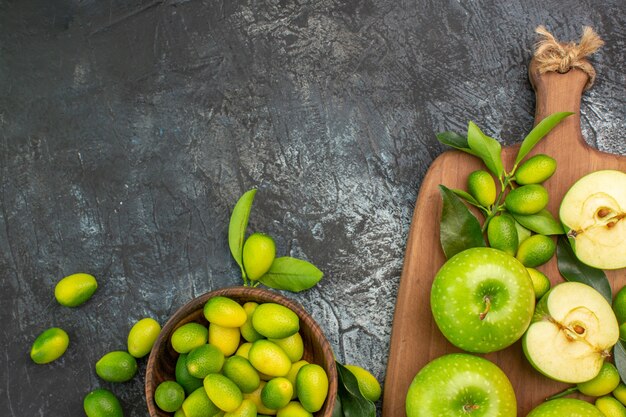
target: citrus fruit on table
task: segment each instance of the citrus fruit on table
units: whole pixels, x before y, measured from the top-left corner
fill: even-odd
[[[203,313],[205,317],[210,323],[214,323],[223,327],[233,327],[238,328],[242,326],[247,319],[247,314],[243,307],[235,301],[226,297],[218,296],[208,300],[203,309]]]
[[[311,413],[316,412],[320,410],[327,396],[329,383],[328,378],[323,368],[316,364],[307,364],[300,369],[296,377],[296,384],[297,396],[304,408]]]
[[[276,417],[313,417],[313,415],[304,408],[300,403],[296,401],[292,401],[286,406],[278,410]]]
[[[357,381],[360,391],[365,398],[373,402],[375,402],[380,398],[381,394],[381,387],[378,381],[370,372],[363,368],[359,366],[347,364],[343,366],[348,369],[355,377]]]
[[[30,354],[32,360],[38,364],[45,364],[56,360],[64,354],[69,344],[69,337],[64,330],[56,327],[45,330],[35,340],[32,346]]]
[[[268,340],[262,339],[253,343],[250,349],[248,359],[255,369],[264,374],[271,376],[286,376],[291,367],[291,361],[287,355],[279,346]]]
[[[241,335],[246,341],[251,342],[258,340],[263,338],[263,336],[255,330],[252,324],[252,316],[258,305],[258,303],[254,302],[246,302],[243,306],[247,316],[247,320],[240,328]]]
[[[495,203],[496,197],[496,187],[494,179],[487,171],[482,170],[478,170],[469,174],[467,181],[468,192],[484,207],[488,207]]]
[[[536,299],[540,299],[551,287],[551,283],[548,277],[544,274],[536,269],[532,268],[527,268],[527,271],[531,279]]]
[[[530,158],[521,165],[518,168],[515,173],[515,180],[519,185],[538,184],[544,182],[553,175],[556,169],[556,160],[545,154],[537,154]]]
[[[626,417],[626,409],[622,403],[615,398],[611,396],[603,396],[595,400],[595,406],[607,417]]]
[[[263,388],[261,392],[261,400],[266,407],[277,410],[287,405],[290,401],[294,392],[292,383],[286,377],[276,377],[268,381]]]
[[[622,324],[626,322],[626,284],[617,292],[612,303],[612,307],[616,316],[618,323]]]
[[[210,400],[221,410],[227,412],[232,412],[238,408],[241,405],[243,398],[241,390],[237,386],[237,385],[224,375],[213,373],[215,374],[209,374],[204,380],[204,388]]]
[[[174,331],[171,337],[171,343],[174,350],[179,353],[188,353],[195,348],[208,342],[208,329],[204,326],[198,323],[193,322],[182,325]]]
[[[106,354],[96,363],[95,367],[97,375],[104,380],[110,382],[125,382],[133,378],[138,369],[136,359],[127,352],[123,351],[113,351]]]
[[[175,368],[175,377],[176,381],[184,388],[186,395],[189,395],[190,393],[203,386],[202,379],[197,378],[192,376],[189,372],[186,365],[187,359],[187,354],[180,354],[177,360]]]
[[[537,234],[531,236],[521,243],[518,249],[516,257],[525,267],[537,267],[549,261],[555,253],[556,245],[553,239],[548,236]]]
[[[186,366],[187,370],[191,376],[200,379],[205,378],[208,374],[220,372],[224,363],[225,359],[224,355],[219,348],[211,344],[205,344],[195,348],[187,354],[186,361]]]
[[[598,397],[606,395],[616,389],[620,382],[620,377],[616,367],[612,363],[604,362],[599,373],[595,377],[588,381],[577,384],[577,388],[581,393],[589,396]]]
[[[223,368],[223,374],[235,383],[243,393],[250,393],[257,389],[260,384],[260,378],[258,373],[254,367],[250,363],[247,359],[241,356],[231,356],[225,361]]]
[[[145,356],[149,353],[158,337],[161,330],[160,324],[155,320],[151,318],[143,318],[134,324],[128,335],[127,342],[128,352],[133,356],[137,358],[141,358]]]
[[[213,416],[221,410],[210,400],[204,387],[200,387],[187,396],[183,402],[182,407],[185,417],[200,417]]]
[[[300,360],[303,356],[304,352],[304,346],[302,337],[300,333],[296,333],[291,336],[281,339],[269,339],[274,343],[280,347],[287,355],[292,362],[296,362]]]
[[[225,356],[229,356],[236,352],[239,346],[241,333],[239,328],[224,327],[210,322],[208,330],[208,342],[221,350]]]
[[[593,405],[583,400],[568,398],[560,398],[541,403],[541,404],[534,408],[526,417],[606,417],[600,410]]]
[[[509,216],[504,216],[500,215],[495,217],[490,220],[487,229],[487,234],[490,247],[501,250],[514,257],[518,248],[518,239],[517,228],[515,224],[515,220]]]
[[[55,287],[55,297],[61,305],[69,307],[76,307],[87,301],[97,289],[97,281],[93,276],[85,273],[76,273],[68,276],[60,280]]]
[[[163,381],[156,389],[154,395],[155,402],[160,409],[167,412],[174,412],[181,407],[185,397],[185,393],[183,387],[174,381]]]
[[[269,270],[274,260],[276,252],[275,243],[273,239],[269,236],[261,233],[254,233],[248,237],[243,247],[243,263],[246,275],[250,280],[257,280]]]
[[[257,417],[257,410],[256,406],[253,401],[248,399],[244,399],[239,407],[235,410],[231,412],[225,413],[223,417]]]
[[[268,338],[277,339],[282,339],[290,336],[299,331],[299,318],[295,313],[285,306],[275,303],[263,303],[256,308],[252,317],[252,324],[255,330],[262,335]]]
[[[505,205],[506,209],[513,213],[526,215],[538,213],[547,206],[549,197],[547,191],[543,186],[536,184],[532,184],[530,185],[525,185],[514,189],[508,193],[505,199]]]
[[[124,415],[119,401],[115,395],[106,389],[96,389],[85,396],[83,403],[83,407],[87,417],[121,417]]]

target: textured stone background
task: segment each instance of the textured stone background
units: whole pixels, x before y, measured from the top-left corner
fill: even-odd
[[[519,141],[532,125],[535,99],[525,74],[538,24],[546,24],[560,39],[578,39],[583,25],[592,25],[608,43],[593,60],[599,74],[596,86],[583,97],[583,132],[592,147],[626,155],[624,136],[626,112],[625,86],[626,12],[623,0],[474,0],[276,0],[260,1],[0,0],[0,316],[4,352],[0,356],[0,408],[9,416],[82,416],[82,397],[95,387],[110,387],[121,399],[127,416],[146,416],[142,374],[127,384],[107,384],[97,378],[93,366],[102,354],[123,347],[132,322],[147,315],[164,322],[184,302],[209,290],[239,284],[238,271],[226,245],[229,211],[244,190],[259,187],[249,229],[274,235],[279,253],[309,259],[326,273],[322,282],[310,291],[290,296],[303,304],[323,327],[339,359],[366,366],[383,382],[392,318],[407,233],[420,182],[431,161],[443,151],[433,133],[444,130],[464,131],[468,120],[474,120],[488,133],[509,144]],[[54,301],[53,287],[61,277],[81,270],[95,275],[101,285],[92,300],[78,309],[63,308]],[[27,353],[36,335],[49,326],[65,327],[71,338],[70,348],[60,360],[44,367],[32,364]]]

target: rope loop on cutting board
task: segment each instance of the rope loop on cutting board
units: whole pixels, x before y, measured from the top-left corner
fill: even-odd
[[[593,67],[586,58],[598,50],[605,43],[591,27],[584,27],[583,34],[578,45],[574,42],[564,43],[559,42],[544,26],[538,26],[535,31],[540,35],[540,39],[535,46],[535,52],[534,57],[538,64],[538,69],[541,74],[548,72],[554,72],[565,73],[574,68],[580,69],[588,75],[589,79],[584,89],[589,89],[594,82],[596,73]]]

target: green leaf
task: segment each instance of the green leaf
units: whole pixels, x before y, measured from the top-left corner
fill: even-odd
[[[526,155],[533,149],[535,145],[557,125],[566,117],[573,114],[572,112],[560,112],[549,115],[536,125],[529,133],[522,142],[515,161],[515,168],[519,164]]]
[[[250,213],[257,189],[251,189],[242,195],[237,202],[231,215],[228,234],[229,247],[233,257],[241,269],[242,276],[246,281],[246,276],[242,261],[244,240]]]
[[[339,379],[338,390],[338,394],[340,398],[343,414],[344,417],[376,417],[376,408],[373,402],[363,397],[359,389],[356,377],[346,368],[338,362],[336,363]]]
[[[270,267],[269,271],[258,279],[261,283],[271,288],[295,292],[299,292],[310,288],[319,282],[323,276],[322,272],[312,264],[306,261],[290,257],[281,257],[275,259]]]
[[[481,205],[472,195],[467,192],[463,190],[457,189],[451,189],[452,192],[459,197],[463,199],[469,203],[477,207],[482,207]]]
[[[610,285],[606,275],[602,270],[591,267],[578,260],[568,240],[565,236],[559,236],[557,243],[557,264],[560,274],[568,281],[578,282],[589,285],[602,294],[609,303],[612,304],[612,293]]]
[[[487,168],[498,178],[502,178],[504,171],[501,155],[501,146],[498,141],[484,134],[477,125],[472,122],[469,122],[468,129],[468,144],[470,148],[484,163]]]
[[[626,381],[626,347],[623,341],[619,340],[615,346],[614,345],[613,354],[614,362],[623,383]]]
[[[442,213],[440,225],[440,241],[445,255],[448,259],[460,252],[471,247],[481,247],[485,246],[480,224],[478,220],[452,191],[443,185],[439,185],[440,192],[443,200]]]
[[[536,233],[547,235],[560,235],[565,233],[560,222],[558,222],[546,208],[537,213],[530,215],[524,215],[511,213],[517,222],[524,227]]]
[[[446,132],[437,133],[436,137],[439,142],[443,144],[476,156],[476,153],[469,148],[468,142],[467,138],[454,132],[446,131]]]

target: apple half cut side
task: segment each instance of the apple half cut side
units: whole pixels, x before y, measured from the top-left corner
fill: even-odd
[[[566,193],[560,205],[559,216],[574,252],[580,261],[590,266],[600,269],[617,269],[626,267],[626,173],[614,170],[602,170],[593,172],[579,179]]]
[[[546,376],[555,380],[568,383],[578,383],[590,380],[598,374],[606,357],[610,356],[610,350],[619,339],[619,329],[617,320],[610,305],[602,295],[590,286],[576,282],[564,282],[553,287],[538,303],[531,323],[521,342],[525,355],[534,368]]]
[[[406,417],[473,416],[508,417],[517,417],[517,402],[513,388],[507,376],[498,366],[486,359],[466,353],[455,353],[445,355],[435,359],[423,367],[414,378],[408,390],[406,398]]]

